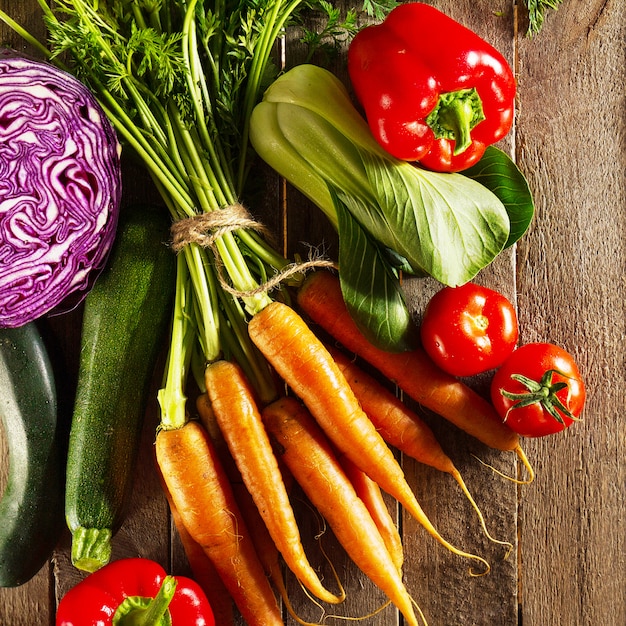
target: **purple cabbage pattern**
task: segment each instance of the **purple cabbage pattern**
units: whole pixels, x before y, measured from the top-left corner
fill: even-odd
[[[12,51],[2,50],[0,54],[0,327],[18,327],[54,311],[66,310],[80,301],[105,263],[115,236],[121,197],[120,147],[114,130],[102,109],[88,89],[72,76],[47,63],[22,57]]]

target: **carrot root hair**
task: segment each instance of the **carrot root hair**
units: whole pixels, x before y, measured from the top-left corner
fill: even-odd
[[[491,534],[487,527],[485,519],[483,514],[468,488],[460,473],[455,469],[451,474],[458,484],[468,500],[477,515],[485,536],[494,543],[504,546],[506,550],[504,558],[507,559],[513,549],[513,545],[511,542],[494,538]]]
[[[346,616],[329,614],[325,616],[326,619],[330,619],[346,621],[360,621],[374,617],[380,613],[393,603],[388,601],[373,611],[367,614],[359,616]],[[413,602],[416,612],[423,624],[423,626],[429,626],[422,610],[416,602]]]
[[[528,478],[524,480],[517,480],[518,484],[523,484],[521,485],[529,484],[533,482],[535,477],[535,472],[521,445],[518,445],[515,449],[516,454],[524,467],[528,473]]]

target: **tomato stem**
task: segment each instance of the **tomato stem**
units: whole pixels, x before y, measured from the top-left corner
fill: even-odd
[[[504,397],[516,401],[509,409],[504,419],[505,423],[510,411],[538,403],[559,423],[565,425],[563,415],[572,420],[578,419],[560,399],[557,394],[564,389],[569,387],[567,383],[562,381],[553,382],[554,374],[567,378],[569,377],[555,369],[550,369],[545,372],[540,381],[534,380],[520,374],[512,374],[511,378],[524,386],[529,391],[520,393],[514,393],[502,389],[501,392]]]

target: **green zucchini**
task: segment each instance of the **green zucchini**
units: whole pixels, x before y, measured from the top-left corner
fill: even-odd
[[[73,564],[79,569],[92,572],[106,564],[111,557],[111,539],[123,521],[132,489],[133,474],[155,366],[167,334],[175,286],[175,256],[166,245],[169,224],[165,212],[146,205],[122,209],[118,231],[108,264],[85,299],[81,335],[81,350],[76,394],[70,432],[66,477],[65,518],[72,535],[71,555]]]
[[[56,388],[53,371],[44,342],[34,322],[19,327],[0,329],[0,412],[8,450],[9,468],[8,478],[0,504],[0,587],[15,587],[27,582],[38,572],[50,556],[63,531],[63,432],[59,426]]]

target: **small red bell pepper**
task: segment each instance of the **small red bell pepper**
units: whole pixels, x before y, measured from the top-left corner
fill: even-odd
[[[88,576],[66,593],[59,604],[56,619],[56,626],[215,626],[214,616],[204,592],[192,579],[179,576],[168,576],[163,568],[152,560],[141,558],[129,558],[114,561]]]
[[[353,39],[348,49],[348,71],[357,98],[363,107],[372,132],[382,147],[395,157],[407,161],[419,161],[425,168],[446,172],[466,169],[478,161],[487,147],[504,137],[512,126],[516,86],[513,72],[503,56],[475,33],[433,7],[420,2],[408,2],[393,9],[382,23],[364,27]]]

